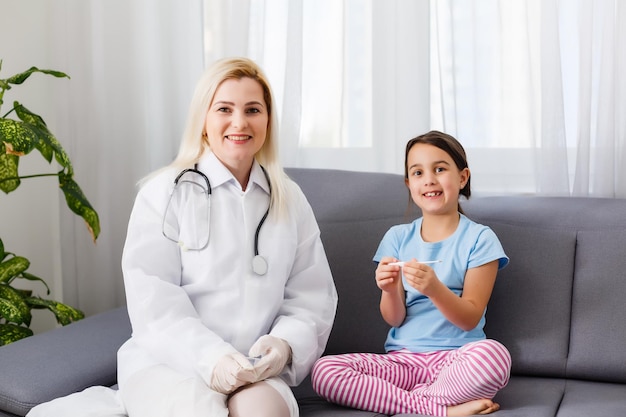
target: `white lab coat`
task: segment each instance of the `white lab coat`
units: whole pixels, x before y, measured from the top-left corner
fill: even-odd
[[[145,184],[139,192],[130,218],[122,262],[128,309],[133,331],[132,336],[120,349],[118,355],[118,381],[122,391],[126,380],[136,372],[158,364],[164,364],[184,374],[197,375],[209,384],[215,362],[224,355],[236,350],[246,355],[254,342],[262,335],[269,334],[286,340],[292,348],[292,362],[280,376],[288,385],[297,385],[303,380],[325,348],[335,315],[337,295],[312,209],[298,186],[288,181],[288,212],[285,218],[268,217],[260,231],[258,253],[266,258],[269,266],[267,274],[259,277],[252,270],[254,237],[258,224],[269,204],[269,186],[258,163],[254,163],[247,188],[244,192],[231,174],[211,152],[199,162],[198,169],[208,176],[212,188],[209,245],[201,251],[184,251],[175,243],[165,238],[162,233],[163,217],[177,171],[170,170],[162,172]],[[188,230],[181,229],[181,235],[188,234]]]
[[[285,382],[268,380],[285,398],[285,384],[296,385],[303,380],[325,347],[335,315],[337,295],[314,215],[304,195],[295,183],[288,182],[288,213],[285,218],[268,217],[259,234],[259,253],[267,259],[269,266],[267,274],[259,277],[252,270],[254,236],[258,224],[269,204],[269,186],[259,164],[254,162],[246,192],[242,190],[232,175],[212,153],[200,160],[198,168],[209,177],[212,188],[209,245],[202,251],[183,251],[178,244],[164,237],[162,231],[163,217],[177,172],[166,170],[151,179],[138,193],[129,223],[122,261],[128,309],[133,331],[132,336],[118,351],[118,391],[96,386],[34,407],[27,417],[125,417],[127,413],[124,397],[137,401],[151,401],[147,415],[190,415],[195,401],[204,401],[203,410],[210,410],[207,415],[227,416],[225,396],[205,388],[202,382],[209,384],[215,363],[222,356],[236,350],[246,355],[250,347],[260,336],[268,333],[287,341],[292,348],[292,362],[279,377]],[[135,374],[143,378],[140,387],[153,392],[150,400],[125,389],[125,382]],[[170,374],[154,375],[161,367],[156,365],[164,365],[173,370],[178,380],[170,379]],[[180,229],[187,241],[197,231],[188,224]],[[173,396],[181,391],[183,405],[175,405]],[[194,398],[197,388],[208,394],[205,398]],[[291,393],[291,416],[298,416]]]

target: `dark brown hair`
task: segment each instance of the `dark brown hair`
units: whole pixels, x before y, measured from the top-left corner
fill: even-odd
[[[434,146],[446,152],[453,160],[456,166],[460,171],[466,168],[469,168],[465,151],[463,147],[457,139],[450,135],[439,131],[434,130],[411,139],[407,143],[405,153],[405,161],[404,174],[405,180],[408,180],[408,155],[411,148],[417,144],[426,144]],[[464,187],[460,190],[460,194],[469,199],[471,195],[470,180],[469,176],[467,182]],[[458,211],[463,213],[459,203]]]

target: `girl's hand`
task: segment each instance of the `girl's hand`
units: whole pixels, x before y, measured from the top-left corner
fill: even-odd
[[[433,270],[429,265],[420,263],[417,260],[413,259],[410,261],[405,263],[403,267],[403,274],[409,285],[426,296],[429,297],[438,289],[443,285]]]
[[[397,259],[390,257],[383,257],[376,268],[375,278],[378,287],[382,290],[380,304],[380,310],[383,318],[390,326],[399,327],[406,317],[406,310],[404,292],[404,287],[402,281],[401,267],[397,265],[388,265],[393,262],[397,262]]]
[[[414,259],[409,262],[404,262],[403,273],[408,285],[419,291],[430,299],[433,303],[449,321],[464,331],[469,331],[475,328],[480,321],[492,293],[498,269],[498,261],[495,260],[481,266],[468,269],[466,273],[462,293],[460,297],[439,280],[432,268],[428,265],[419,263]]]
[[[397,259],[390,257],[383,257],[380,261],[376,269],[375,276],[377,286],[384,292],[397,292],[398,286],[401,281],[400,267],[396,265],[388,265],[393,262],[397,262]]]

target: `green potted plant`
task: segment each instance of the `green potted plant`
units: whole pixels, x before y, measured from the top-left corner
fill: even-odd
[[[74,172],[70,159],[54,135],[50,132],[42,118],[15,100],[9,111],[3,114],[2,108],[4,95],[12,86],[23,84],[33,73],[40,73],[60,78],[69,78],[67,74],[52,70],[42,70],[34,67],[25,71],[0,80],[0,190],[7,194],[18,188],[23,179],[48,176],[56,176],[69,209],[83,218],[95,243],[100,231],[98,214],[91,205],[74,179]],[[13,285],[18,280],[38,281],[44,285],[48,295],[50,290],[44,279],[27,272],[31,262],[26,258],[6,251],[2,239],[0,239],[0,346],[33,335],[30,325],[33,309],[49,309],[55,316],[59,324],[65,325],[84,317],[83,312],[63,303],[38,296],[30,290],[19,289]],[[28,154],[35,149],[51,164],[54,158],[61,168],[59,172],[20,176],[18,171],[20,158]],[[0,72],[2,67],[2,60],[0,60]]]

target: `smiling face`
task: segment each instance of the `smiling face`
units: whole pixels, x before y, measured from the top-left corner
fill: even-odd
[[[221,83],[217,89],[207,113],[205,121],[205,129],[210,147],[219,160],[241,181],[242,176],[247,178],[249,174],[255,155],[262,147],[266,139],[269,120],[269,113],[261,84],[252,78],[245,77],[238,79],[228,79]]]
[[[412,199],[421,209],[424,215],[435,214],[456,214],[458,210],[458,202],[460,190],[465,186],[469,178],[470,173],[468,168],[459,170],[451,156],[443,150],[433,145],[422,143],[416,143],[409,151],[407,157],[407,169],[408,177],[405,181],[410,191]]]

